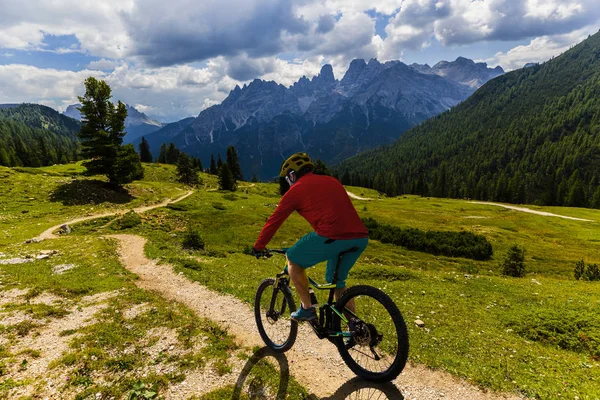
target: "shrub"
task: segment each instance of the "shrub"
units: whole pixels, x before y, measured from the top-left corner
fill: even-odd
[[[132,228],[141,224],[142,222],[140,215],[135,212],[136,211],[131,210],[119,218],[116,222],[116,229],[122,230]]]
[[[225,210],[226,208],[222,203],[218,202],[213,202],[212,205],[215,209],[220,210]]]
[[[585,268],[584,279],[585,279],[589,281],[600,281],[600,270],[597,264],[588,264],[586,270]]]
[[[453,257],[463,257],[478,260],[486,260],[490,259],[493,253],[492,247],[485,237],[471,232],[462,231],[458,232],[444,231],[429,231],[425,232],[415,228],[401,228],[393,225],[381,224],[372,218],[365,218],[363,221],[368,229],[370,238],[374,240],[378,240],[382,243],[390,243],[395,245],[404,247],[410,250],[420,251],[436,255],[443,255]]]
[[[517,245],[514,245],[509,248],[502,265],[502,271],[504,275],[515,277],[520,277],[524,276],[525,272],[525,267],[524,258],[525,250]]]
[[[574,273],[575,279],[579,280],[594,281],[600,281],[600,269],[597,264],[588,264],[586,267],[584,260],[576,262]]]
[[[198,229],[190,226],[187,229],[184,235],[182,246],[187,249],[202,250],[205,248],[205,242],[200,233]]]
[[[581,261],[577,261],[575,267],[574,272],[574,276],[576,280],[579,280],[583,278],[584,277],[585,269],[585,264],[583,260],[579,260]]]

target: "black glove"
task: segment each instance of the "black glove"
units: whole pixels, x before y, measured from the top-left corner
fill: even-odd
[[[251,254],[257,258],[258,259],[266,255],[264,250],[258,250],[253,247],[252,248]]]

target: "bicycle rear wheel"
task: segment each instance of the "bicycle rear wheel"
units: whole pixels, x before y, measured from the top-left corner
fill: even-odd
[[[259,333],[268,348],[276,352],[282,353],[290,349],[293,345],[296,339],[297,333],[297,322],[291,319],[290,315],[296,308],[293,298],[289,290],[282,290],[274,287],[275,279],[269,278],[262,281],[257,290],[255,298],[255,317]]]
[[[351,309],[353,302],[355,309],[354,314],[356,318],[350,323],[345,323],[339,318],[334,319],[334,330],[352,333],[352,339],[336,338],[336,344],[341,357],[351,370],[360,377],[367,380],[378,382],[385,382],[390,381],[397,377],[405,367],[409,349],[408,334],[405,322],[399,310],[390,297],[380,290],[370,286],[361,285],[350,288],[336,303],[336,309],[341,310]]]

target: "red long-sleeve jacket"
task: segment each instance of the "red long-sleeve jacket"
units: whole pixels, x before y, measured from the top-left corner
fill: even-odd
[[[266,222],[254,246],[258,250],[264,249],[282,224],[292,212],[296,211],[308,221],[318,235],[332,239],[354,239],[368,237],[368,231],[360,219],[353,205],[342,184],[333,177],[308,173],[300,178],[281,199],[276,209]]]

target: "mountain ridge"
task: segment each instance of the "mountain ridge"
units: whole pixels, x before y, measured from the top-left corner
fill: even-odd
[[[126,134],[123,140],[125,144],[133,142],[142,136],[149,134],[164,127],[164,123],[155,120],[149,117],[128,104],[126,104],[127,112],[127,117],[125,121]],[[63,114],[78,121],[81,121],[82,117],[78,109],[82,104],[72,104],[74,105],[69,105]]]
[[[374,187],[390,194],[406,193],[530,204],[600,207],[600,32],[549,61],[507,73],[489,82],[474,93],[470,98],[453,109],[435,117],[410,130],[392,145],[369,151],[345,161],[335,168],[343,180]]]
[[[233,145],[238,148],[241,163],[246,175],[257,173],[263,180],[274,176],[285,155],[297,151],[306,151],[327,162],[335,162],[377,145],[391,143],[405,130],[460,103],[472,94],[474,88],[435,74],[423,74],[399,61],[380,62],[374,58],[368,61],[357,59],[352,61],[342,79],[335,79],[332,66],[326,63],[317,74],[310,79],[304,76],[288,87],[275,82],[256,79],[242,87],[236,86],[222,102],[201,112],[192,123],[175,136],[171,130],[166,136],[153,135],[146,138],[154,150],[163,142],[173,141],[181,150],[207,161],[211,154],[224,153],[227,146]]]

